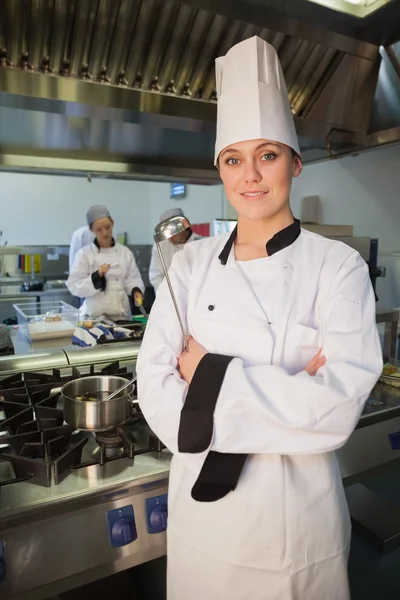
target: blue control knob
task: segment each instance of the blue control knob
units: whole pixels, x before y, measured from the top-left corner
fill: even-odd
[[[167,529],[168,514],[167,505],[158,505],[153,508],[149,516],[150,526],[156,531],[162,532]]]
[[[117,546],[122,546],[130,543],[135,540],[135,533],[134,529],[133,522],[127,518],[122,518],[116,521],[115,521],[112,527],[111,536],[113,543]]]
[[[168,494],[162,494],[162,495],[146,499],[146,513],[147,529],[149,534],[157,534],[165,532],[167,528],[168,514]]]
[[[133,508],[132,505],[127,506],[112,510],[107,512],[106,515],[109,536],[110,546],[114,548],[124,546],[133,542],[137,539],[137,533]]]

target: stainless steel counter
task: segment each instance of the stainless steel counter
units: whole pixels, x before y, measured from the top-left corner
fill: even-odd
[[[375,424],[385,420],[392,419],[396,417],[400,417],[400,388],[396,388],[382,383],[378,383],[373,390],[361,416],[357,428],[360,428]]]
[[[40,350],[20,355],[8,356],[0,358],[0,378],[27,371],[35,371],[67,368],[71,366],[82,367],[89,366],[92,364],[105,364],[117,361],[132,363],[136,361],[140,346],[140,342],[136,341],[128,342],[119,342],[112,344],[86,348],[69,345],[63,345],[62,340],[57,340],[58,349],[46,347],[44,342]],[[21,341],[21,344],[30,344],[28,340],[25,342]]]
[[[42,291],[35,291],[29,292],[21,290],[21,286],[15,285],[4,285],[0,287],[0,300],[15,299],[19,297],[29,299],[34,298],[51,297],[56,295],[71,296],[69,290],[65,287],[46,289]]]
[[[96,465],[74,470],[58,485],[53,484],[48,488],[35,485],[28,481],[2,487],[0,499],[0,520],[3,524],[7,521],[28,513],[31,515],[35,512],[51,506],[56,507],[61,504],[86,498],[93,495],[104,494],[123,488],[128,484],[145,485],[168,477],[171,455],[166,449],[159,454],[155,453],[143,454],[135,457],[132,465],[130,459],[125,459],[107,463],[101,467]],[[6,471],[10,463],[0,463],[0,479],[7,475]]]
[[[384,362],[394,363],[396,357],[397,339],[398,333],[399,311],[395,309],[378,309],[376,312],[376,324],[384,324],[383,353]]]
[[[73,349],[74,347],[67,337],[48,340],[36,341],[31,341],[22,333],[17,329],[10,329],[10,336],[13,344],[15,355],[22,357],[25,355],[33,355],[37,353],[42,354],[50,351],[59,351],[65,349]],[[0,367],[0,373],[1,371],[1,365]]]
[[[372,391],[356,428],[346,445],[335,452],[338,458],[341,474],[344,479],[355,476],[360,473],[390,462],[399,455],[395,443],[392,447],[392,441],[400,431],[400,390],[386,384],[378,383]]]
[[[166,451],[161,454],[136,456],[132,466],[124,459],[109,463],[102,467],[90,466],[72,473],[59,485],[46,488],[27,483],[20,483],[4,487],[0,501],[0,553],[4,579],[0,581],[0,597],[15,600],[40,600],[51,597],[106,576],[166,555],[165,517],[153,531],[152,515],[158,518],[162,511],[167,511],[168,480],[170,457]]]

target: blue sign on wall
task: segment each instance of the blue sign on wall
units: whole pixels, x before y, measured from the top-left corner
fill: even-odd
[[[171,184],[171,193],[170,197],[173,198],[185,197],[186,195],[186,184],[178,183],[174,183],[176,184]]]

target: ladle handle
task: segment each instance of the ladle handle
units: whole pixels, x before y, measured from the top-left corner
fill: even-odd
[[[175,310],[181,330],[183,337],[185,350],[188,351],[188,335],[186,331],[184,326],[182,317],[180,312],[176,298],[165,262],[162,250],[159,242],[155,238],[156,245],[161,261],[163,269]]]
[[[128,381],[118,389],[113,392],[107,397],[107,401],[111,400],[112,399],[118,395],[118,394],[129,386],[135,383],[137,379],[137,377],[132,378],[134,379]]]

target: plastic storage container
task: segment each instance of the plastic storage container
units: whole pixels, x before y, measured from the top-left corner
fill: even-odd
[[[71,337],[78,323],[78,309],[62,301],[48,302],[38,302],[32,299],[32,301],[13,305],[17,315],[18,324],[21,332],[31,340],[44,340],[67,337]]]

